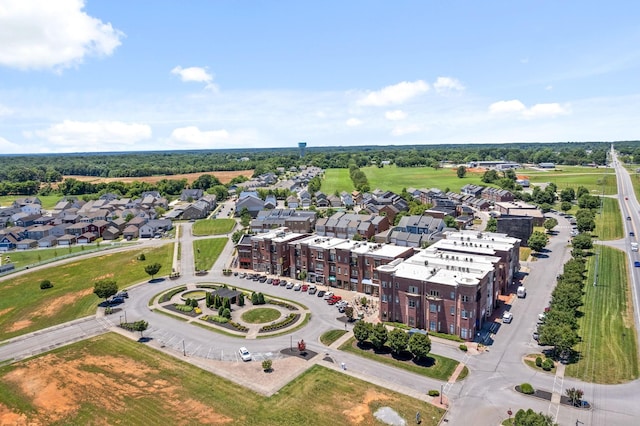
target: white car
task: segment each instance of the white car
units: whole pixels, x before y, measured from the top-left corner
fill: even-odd
[[[513,318],[513,314],[512,313],[507,311],[503,313],[502,320],[503,323],[511,323]]]
[[[239,350],[239,354],[242,360],[245,361],[251,361],[252,357],[250,352],[248,351],[246,347],[241,347]]]
[[[323,297],[324,300],[328,300],[329,299],[333,296],[333,292],[329,291],[325,293]]]
[[[301,285],[300,283],[296,283],[293,287],[293,290],[296,291],[300,291],[301,289]]]

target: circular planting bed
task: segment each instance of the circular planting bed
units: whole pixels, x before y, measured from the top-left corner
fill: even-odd
[[[279,310],[271,308],[255,308],[249,310],[242,314],[242,321],[253,324],[270,323],[280,318],[282,315]]]
[[[183,293],[180,296],[182,300],[191,299],[201,300],[205,299],[206,295],[206,291],[202,290],[191,290]]]

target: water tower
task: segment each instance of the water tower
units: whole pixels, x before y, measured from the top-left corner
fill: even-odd
[[[305,156],[305,152],[307,143],[305,142],[300,142],[298,143],[299,151],[300,158],[303,158]]]

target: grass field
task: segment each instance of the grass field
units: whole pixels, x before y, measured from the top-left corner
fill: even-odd
[[[144,266],[156,262],[164,266],[159,275],[169,273],[171,269],[173,250],[173,244],[167,244],[161,247],[106,254],[79,260],[40,271],[34,271],[0,281],[0,340],[6,339],[89,315],[94,314],[100,301],[93,293],[94,283],[101,279],[112,279],[116,281],[120,289],[151,278],[144,270]],[[45,290],[40,290],[39,285],[44,278],[50,280],[55,287]],[[137,261],[139,253],[145,253],[146,261]]]
[[[217,235],[224,234],[228,233],[232,231],[236,225],[236,221],[233,219],[205,219],[196,221],[193,225],[192,231],[195,236]]]
[[[617,199],[602,197],[602,214],[596,214],[596,224],[595,233],[598,239],[607,241],[619,239],[624,237],[623,222]]]
[[[52,195],[42,196],[38,195],[37,198],[41,201],[43,209],[52,209],[60,200],[64,196],[58,195]],[[10,205],[17,199],[21,199],[27,196],[10,195],[5,196],[0,196],[0,206],[5,207]]]
[[[42,262],[46,262],[56,258],[71,255],[79,255],[98,248],[97,244],[89,244],[85,245],[76,245],[68,247],[57,247],[53,248],[13,251],[7,252],[2,254],[2,264],[6,263],[8,257],[17,269],[18,268],[35,265]],[[100,246],[106,250],[107,246],[105,243]]]
[[[609,195],[617,194],[617,182],[614,169],[608,168],[597,168],[573,166],[559,166],[557,170],[543,171],[524,169],[515,170],[517,174],[527,176],[531,183],[540,183],[551,182],[556,184],[559,191],[565,188],[570,187],[575,189],[579,186],[583,186],[590,190],[594,195],[602,194]]]
[[[0,412],[5,420],[13,424],[43,424],[62,425],[75,424],[169,425],[212,424],[245,425],[277,425],[378,424],[372,414],[380,407],[390,407],[408,422],[414,419],[417,411],[421,412],[423,425],[437,425],[444,412],[426,403],[319,366],[312,367],[271,397],[265,397],[245,388],[119,335],[110,333],[62,348],[41,356],[0,368]],[[245,363],[242,368],[258,363]],[[256,374],[268,374],[256,369]]]
[[[371,351],[360,349],[355,343],[355,338],[352,337],[338,349],[348,352],[382,363],[386,364],[428,377],[445,381],[451,376],[458,364],[458,361],[431,353],[427,356],[432,359],[434,363],[431,367],[427,367],[416,364],[412,361],[399,361],[391,357],[387,357],[383,355],[376,354]]]
[[[577,320],[580,327],[578,331],[583,341],[575,347],[580,352],[581,358],[577,363],[568,365],[566,369],[566,375],[590,382],[612,384],[627,382],[639,378],[639,373],[636,332],[634,324],[633,309],[629,284],[626,255],[621,251],[601,245],[598,257],[598,271],[597,285],[593,287],[596,256],[591,256],[588,264],[589,272],[585,289],[584,304],[579,310],[585,314]]]
[[[272,322],[276,320],[281,316],[280,312],[276,309],[270,308],[256,308],[248,311],[242,314],[242,320],[249,323],[263,323]]]
[[[320,338],[321,343],[327,346],[329,346],[334,342],[347,333],[345,330],[329,330],[321,335]]]
[[[194,258],[196,270],[207,270],[211,269],[216,260],[217,260],[229,239],[225,237],[226,238],[213,238],[196,240],[193,242],[194,246]]]
[[[327,169],[324,174],[324,178],[321,183],[321,191],[328,195],[333,194],[337,191],[338,192],[346,191],[350,193],[354,190],[353,183],[350,178],[348,169]]]

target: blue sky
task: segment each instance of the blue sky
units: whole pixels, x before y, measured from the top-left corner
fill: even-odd
[[[640,104],[640,3],[632,1],[445,1],[236,1],[190,0],[186,2],[162,0],[0,0],[0,153],[27,153],[284,147],[307,141],[309,146],[578,141],[639,140]]]

